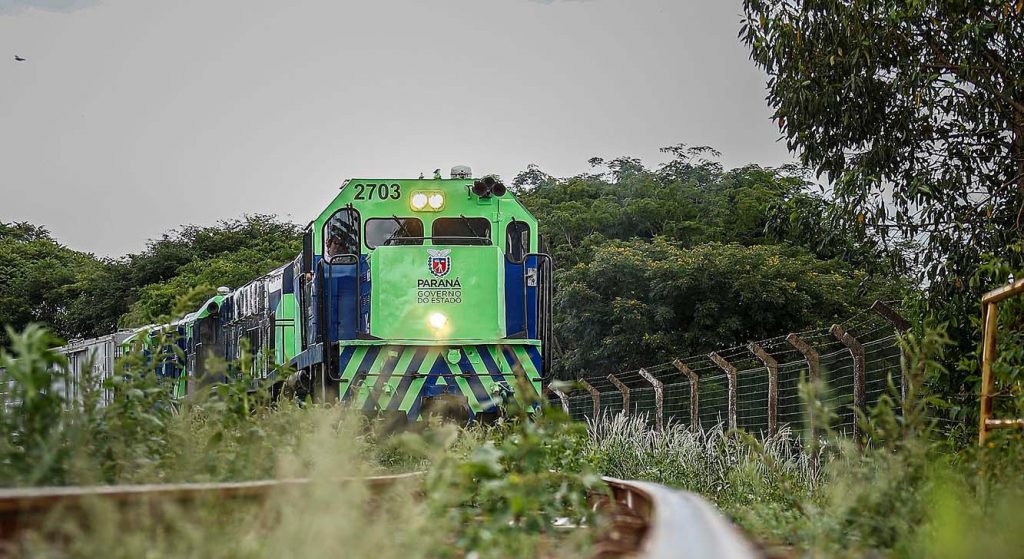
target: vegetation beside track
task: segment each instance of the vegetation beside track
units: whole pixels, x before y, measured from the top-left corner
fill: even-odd
[[[968,555],[1015,556],[1024,538],[1014,511],[1024,503],[1018,464],[1024,453],[1015,433],[998,433],[991,447],[976,452],[935,434],[926,416],[927,398],[913,397],[899,416],[893,400],[886,400],[864,418],[873,440],[863,452],[824,430],[819,446],[801,444],[799,434],[786,431],[765,440],[716,428],[699,433],[674,424],[657,433],[642,417],[613,417],[588,425],[570,422],[558,409],[547,408],[530,421],[522,408],[511,406],[511,418],[494,426],[465,429],[438,423],[400,434],[383,435],[361,416],[340,408],[282,402],[272,408],[264,397],[245,390],[251,380],[243,378],[178,407],[169,406],[160,380],[139,361],[126,360],[116,382],[86,388],[83,405],[70,407],[46,391],[55,357],[43,329],[12,333],[12,352],[2,356],[6,372],[0,443],[0,475],[5,486],[113,483],[150,483],[311,477],[311,486],[286,489],[265,502],[196,502],[188,504],[117,508],[97,501],[82,515],[55,515],[41,532],[18,543],[17,554],[33,556],[207,557],[344,555],[386,557],[457,557],[586,556],[594,531],[553,528],[560,518],[576,524],[600,525],[587,506],[586,495],[601,488],[597,474],[654,481],[706,495],[766,547],[792,549],[818,556],[962,557]],[[907,339],[905,348],[917,387],[921,376],[934,374],[947,341],[940,330]],[[359,485],[338,483],[338,477],[423,469],[427,475],[375,496]],[[828,419],[811,386],[803,387],[814,416]],[[111,406],[95,405],[103,388],[114,392]]]
[[[82,403],[66,403],[48,388],[61,377],[59,357],[47,349],[53,344],[45,330],[32,326],[23,333],[10,332],[13,350],[0,354],[0,368],[5,368],[0,420],[0,486],[18,486],[227,481],[309,477],[312,485],[282,490],[267,502],[211,502],[116,509],[97,502],[83,516],[56,514],[48,528],[18,545],[23,556],[214,557],[346,556],[365,557],[461,557],[474,550],[478,557],[550,556],[546,549],[557,549],[559,557],[585,556],[591,531],[555,529],[556,518],[594,525],[586,497],[602,485],[585,460],[586,430],[554,410],[527,421],[523,408],[511,408],[512,420],[486,429],[464,429],[438,423],[399,434],[384,434],[361,414],[342,408],[282,401],[272,406],[264,386],[252,393],[253,380],[242,365],[240,377],[192,399],[171,405],[167,387],[140,355],[129,355],[119,362],[118,376],[102,385],[87,379],[82,385]],[[376,496],[358,484],[340,483],[338,478],[426,470],[424,478],[399,484]],[[110,405],[98,405],[104,389],[114,395]]]

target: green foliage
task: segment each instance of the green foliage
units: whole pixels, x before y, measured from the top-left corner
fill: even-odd
[[[871,302],[871,297],[888,297],[900,290],[903,267],[900,251],[856,243],[850,231],[830,229],[814,222],[831,204],[813,192],[799,168],[789,167],[774,169],[751,166],[725,171],[715,159],[719,154],[711,147],[678,145],[662,149],[671,160],[651,170],[635,159],[624,157],[608,161],[592,158],[592,172],[558,180],[532,165],[512,182],[525,205],[538,217],[542,234],[556,262],[555,329],[561,351],[555,363],[562,378],[574,378],[583,371],[597,372],[637,367],[726,345],[827,324]],[[875,281],[857,268],[869,269],[885,281]]]
[[[989,448],[952,453],[932,428],[922,383],[943,374],[943,354],[950,342],[941,328],[903,339],[909,398],[900,402],[898,388],[860,419],[869,441],[864,450],[828,431],[827,409],[816,415],[821,445],[816,453],[786,429],[762,441],[715,426],[701,432],[671,422],[662,432],[651,429],[646,417],[609,416],[585,426],[570,422],[558,408],[531,413],[533,399],[522,395],[508,406],[509,417],[492,427],[467,429],[435,424],[393,439],[383,435],[341,406],[295,405],[287,400],[269,408],[264,390],[247,373],[245,361],[234,366],[236,380],[199,394],[175,407],[167,406],[166,389],[139,354],[119,362],[118,379],[101,386],[87,378],[81,387],[82,402],[65,402],[51,382],[62,379],[60,358],[49,350],[45,332],[34,327],[13,336],[12,351],[0,357],[5,390],[0,419],[5,435],[0,442],[0,484],[9,485],[240,480],[273,477],[310,477],[312,485],[281,492],[263,504],[196,502],[163,510],[152,507],[116,509],[92,502],[87,514],[72,518],[58,514],[40,535],[20,543],[23,556],[145,556],[264,557],[333,553],[399,557],[452,557],[587,556],[594,531],[603,525],[588,507],[586,495],[601,489],[596,474],[654,481],[703,494],[767,546],[785,545],[809,556],[958,557],[981,550],[1000,557],[1015,554],[1021,543],[1020,519],[1012,512],[1024,504],[1018,465],[1024,454],[1020,432],[997,432]],[[425,476],[372,499],[364,486],[339,482],[339,477],[371,474],[391,469],[426,469]],[[561,517],[594,529],[562,531],[553,527]],[[113,398],[109,406],[96,405],[106,389]]]
[[[1002,255],[1007,244],[1019,238],[1020,208],[1024,199],[1024,67],[1018,54],[1024,43],[1024,15],[1016,3],[994,0],[967,2],[923,2],[919,0],[885,0],[873,2],[762,0],[744,0],[745,17],[739,37],[750,47],[752,59],[769,74],[768,99],[791,150],[799,152],[802,162],[834,182],[833,220],[856,223],[885,235],[893,231],[907,238],[925,238],[925,249],[915,256],[938,296],[957,280],[965,284],[986,252]]]
[[[7,333],[11,341],[11,353],[0,348],[0,414],[0,485],[32,485],[46,482],[62,476],[69,453],[69,446],[64,443],[61,430],[64,401],[50,386],[62,383],[67,378],[59,372],[63,357],[47,350],[55,341],[45,330],[35,325],[30,325],[21,335],[8,328]]]
[[[588,421],[592,458],[601,473],[617,478],[649,480],[695,492],[722,504],[734,503],[737,509],[751,505],[753,501],[775,500],[792,505],[808,493],[803,489],[814,485],[814,472],[806,455],[799,452],[799,439],[786,428],[761,442],[727,432],[721,424],[703,429],[692,429],[680,423],[670,422],[661,432],[651,429],[646,416],[627,417],[618,414]]]
[[[588,494],[600,490],[600,479],[585,461],[587,441],[584,426],[571,422],[562,410],[545,406],[535,413],[529,413],[534,404],[541,404],[531,387],[522,383],[517,389],[517,399],[508,406],[509,416],[493,427],[480,427],[470,434],[470,447],[461,452],[451,452],[458,431],[451,427],[433,434],[443,443],[431,444],[429,438],[406,436],[406,444],[430,458],[434,465],[427,477],[428,503],[436,518],[444,518],[448,524],[459,527],[452,549],[436,550],[439,557],[461,557],[470,554],[483,558],[517,557],[533,555],[538,548],[557,542],[560,551],[584,552],[588,539],[584,534],[559,534],[555,527],[558,519],[568,519],[573,523],[594,525],[596,519],[589,505]]]
[[[871,445],[862,454],[849,449],[834,455],[834,459],[829,465],[831,481],[827,488],[828,498],[822,520],[814,523],[815,544],[828,554],[841,555],[868,553],[875,550],[890,550],[906,555],[916,529],[930,521],[932,504],[929,493],[935,472],[930,470],[934,466],[944,467],[945,458],[931,442],[932,425],[927,413],[928,404],[921,391],[925,379],[941,371],[943,353],[950,342],[943,328],[937,328],[919,336],[912,333],[900,339],[904,357],[903,374],[908,382],[906,398],[901,400],[899,390],[894,386],[867,415],[861,414],[859,420]]]
[[[770,337],[799,327],[820,326],[834,323],[887,293],[886,288],[839,260],[822,261],[804,249],[774,245],[752,245],[708,243],[685,249],[661,236],[652,240],[610,241],[583,244],[592,259],[561,272],[555,302],[557,328],[564,352],[557,365],[564,376],[580,371],[601,371],[612,367],[637,368],[681,356],[703,353],[722,346]]]
[[[0,224],[0,322],[20,330],[33,321],[43,324],[65,339],[105,335],[115,331],[120,326],[140,326],[164,319],[176,309],[193,310],[220,286],[238,287],[292,259],[301,249],[300,229],[296,226],[268,215],[247,215],[240,219],[226,220],[210,227],[186,226],[150,243],[145,251],[118,259],[101,259],[71,250],[57,243],[44,228],[25,223]],[[0,332],[0,348],[8,345],[6,334]]]
[[[679,145],[662,149],[673,158],[654,170],[646,169],[637,159],[619,158],[606,163],[597,157],[590,161],[595,172],[558,180],[531,166],[514,180],[521,200],[539,220],[542,233],[560,268],[590,259],[585,242],[589,239],[620,239],[666,237],[687,247],[706,242],[732,242],[747,245],[776,241],[765,233],[769,206],[806,193],[809,184],[795,168],[766,169],[753,165],[726,172],[712,157],[719,155],[713,148]]]
[[[941,407],[946,418],[969,425],[962,434],[971,438],[976,437],[981,379],[981,345],[980,294],[974,299],[965,294],[958,294],[951,297],[946,305],[925,300],[924,295],[911,299],[911,313],[926,317],[923,321],[927,329],[942,324],[952,344],[946,349],[944,366],[924,378],[924,385],[929,393],[942,398]],[[1024,365],[1024,353],[1021,348],[1024,341],[1024,298],[1014,297],[999,303],[997,359],[993,366],[997,387],[1001,391],[996,400],[996,414],[1008,417],[1024,416],[1024,400],[1016,385]],[[1012,258],[1003,258],[987,255],[967,284],[966,290],[979,292],[1007,284],[1010,277],[1024,277],[1024,267],[1012,265],[1024,248],[1024,244],[1014,243],[1006,250],[1017,255]]]
[[[41,322],[49,325],[59,332],[67,332],[69,324],[74,322],[73,305],[69,305],[82,291],[77,278],[97,273],[102,266],[91,256],[68,249],[54,241],[46,229],[26,223],[6,224],[0,221],[0,325],[8,325],[19,331],[32,322]],[[6,332],[0,332],[0,347],[6,347],[9,342]]]
[[[218,286],[237,287],[294,258],[301,251],[301,234],[298,226],[277,220],[273,215],[250,215],[240,219],[224,221],[213,227],[187,226],[151,243],[144,253],[127,256],[125,272],[137,298],[122,319],[123,324],[137,326],[147,324],[158,318],[170,314],[178,297],[189,293],[189,306],[194,308],[214,294]]]
[[[1024,14],[1019,3],[993,0],[965,2],[924,2],[917,0],[881,0],[876,2],[745,0],[741,38],[751,50],[751,58],[768,73],[768,101],[791,150],[799,154],[803,163],[830,179],[834,201],[815,219],[825,227],[852,232],[853,237],[875,245],[913,241],[920,249],[908,251],[928,293],[916,303],[918,323],[928,318],[946,324],[954,345],[948,353],[947,371],[930,380],[930,388],[948,400],[948,414],[959,421],[973,416],[979,374],[975,349],[980,338],[980,294],[1003,283],[1011,271],[1024,268],[1020,239],[1024,198],[1024,66],[1018,53],[1024,44]]]
[[[907,398],[901,400],[899,388],[890,385],[890,394],[859,420],[868,437],[864,450],[829,430],[830,412],[810,383],[803,389],[819,437],[813,445],[795,438],[784,430],[760,442],[742,433],[725,433],[720,425],[701,431],[669,423],[662,433],[652,430],[644,417],[608,417],[590,424],[591,459],[601,472],[618,477],[648,479],[704,494],[767,547],[787,546],[794,555],[817,557],[966,557],[986,551],[996,556],[1016,556],[1022,541],[1019,516],[1010,512],[1024,503],[1019,464],[1024,455],[1021,433],[997,432],[988,449],[953,449],[939,437],[928,414],[932,405],[922,383],[943,374],[944,353],[951,342],[942,327],[906,335],[901,342],[905,358],[904,374],[910,381]]]
[[[81,400],[65,400],[51,382],[64,379],[59,356],[49,350],[45,332],[34,326],[22,334],[13,334],[15,354],[0,358],[0,386],[6,386],[0,420],[7,434],[0,442],[0,485],[186,482],[308,477],[312,485],[282,492],[264,504],[196,502],[179,509],[162,507],[116,510],[99,503],[86,503],[90,513],[72,519],[59,513],[39,537],[22,543],[25,556],[165,556],[254,556],[309,555],[330,549],[342,554],[383,557],[451,557],[474,551],[481,557],[527,556],[557,544],[561,556],[575,557],[587,547],[591,532],[555,530],[556,517],[594,524],[587,497],[600,481],[585,465],[586,430],[553,409],[530,415],[536,396],[523,404],[509,404],[510,419],[492,428],[461,429],[437,424],[397,440],[375,431],[362,414],[341,406],[299,405],[286,400],[271,405],[267,388],[254,379],[245,359],[223,370],[232,372],[229,382],[194,391],[187,400],[171,404],[168,384],[153,373],[154,362],[136,351],[119,360],[116,377],[101,385],[87,376],[81,388]],[[396,470],[429,469],[427,475],[372,499],[363,485],[338,480]],[[98,405],[104,390],[111,394],[110,404]],[[108,549],[116,533],[130,534]],[[328,543],[308,543],[313,532]]]

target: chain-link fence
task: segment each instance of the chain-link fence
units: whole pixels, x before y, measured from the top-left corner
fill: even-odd
[[[772,433],[785,425],[798,432],[806,426],[805,410],[799,391],[802,379],[817,378],[825,392],[817,398],[835,413],[834,429],[851,435],[856,432],[855,408],[865,409],[877,403],[884,393],[891,392],[898,404],[903,386],[898,332],[907,329],[908,323],[887,305],[877,301],[872,307],[833,327],[793,333],[701,355],[686,357],[638,370],[579,379],[579,388],[567,394],[554,390],[550,391],[574,419],[582,419],[623,412],[630,415],[645,414],[657,428],[671,422],[709,426],[720,424],[754,433]]]

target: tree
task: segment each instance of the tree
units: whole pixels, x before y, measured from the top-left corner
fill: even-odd
[[[301,250],[301,230],[296,224],[280,221],[274,215],[245,215],[240,219],[224,220],[212,227],[187,226],[164,235],[161,239],[150,243],[145,252],[127,256],[122,263],[133,296],[131,304],[120,321],[123,325],[138,326],[162,319],[171,314],[179,297],[187,296],[186,304],[193,308],[212,295],[219,286],[238,287],[294,258]]]
[[[860,229],[862,235],[888,240],[898,238],[923,241],[916,263],[938,299],[944,300],[964,286],[986,253],[1004,253],[1006,245],[1021,238],[1024,225],[1024,60],[1020,56],[1024,42],[1024,3],[999,0],[925,2],[920,0],[881,0],[866,2],[842,0],[744,0],[745,15],[740,34],[756,64],[768,72],[768,101],[790,149],[799,153],[802,162],[833,182],[835,203],[829,219]]]
[[[292,259],[301,249],[301,233],[298,226],[267,215],[248,215],[208,227],[186,226],[150,243],[145,251],[118,259],[98,259],[91,255],[74,251],[57,243],[45,228],[26,223],[0,224],[0,325],[9,325],[19,331],[32,322],[41,323],[63,338],[99,336],[113,332],[120,326],[136,326],[167,318],[180,298],[185,297],[185,304],[195,308],[221,285],[237,287]],[[0,348],[7,345],[6,335],[0,329]]]
[[[931,388],[949,400],[951,409],[975,409],[979,295],[1006,279],[1009,270],[1024,269],[1024,107],[1024,3],[1001,0],[967,0],[928,2],[919,0],[880,0],[868,2],[841,0],[744,0],[745,15],[740,33],[755,62],[768,73],[768,101],[790,149],[799,153],[802,162],[833,182],[834,203],[825,214],[831,228],[857,231],[864,239],[921,244],[913,259],[928,296],[918,308],[919,317],[931,316],[946,324],[957,346],[947,353],[948,373],[930,380]]]
[[[867,305],[873,296],[891,297],[903,285],[899,252],[889,259],[881,248],[861,244],[849,229],[833,229],[821,223],[821,214],[831,208],[830,201],[812,192],[804,170],[792,166],[775,169],[751,165],[726,171],[716,160],[719,154],[711,147],[678,145],[662,149],[671,159],[653,170],[631,157],[589,159],[589,172],[559,180],[531,166],[529,176],[544,177],[519,194],[522,201],[535,214],[556,264],[555,331],[564,352],[555,362],[561,376],[573,377],[583,371],[596,372],[633,368],[764,337],[830,324]],[[870,265],[881,271],[876,281],[860,270]]]
[[[0,325],[9,325],[17,331],[23,330],[29,323],[38,322],[48,325],[61,335],[67,337],[76,333],[69,325],[70,302],[77,298],[80,292],[75,280],[80,276],[94,273],[102,266],[93,256],[68,249],[56,242],[45,228],[25,223],[0,223]],[[9,343],[6,332],[0,329],[0,349]]]
[[[604,372],[642,367],[803,328],[840,322],[888,288],[873,282],[865,292],[865,274],[838,260],[818,260],[807,249],[774,245],[747,246],[712,242],[685,249],[661,236],[652,240],[604,241],[587,246],[594,256],[588,263],[579,264],[561,273],[555,300],[556,327],[565,353],[557,363],[559,374],[573,379],[579,371]]]
[[[719,153],[708,146],[692,147],[680,144],[661,150],[672,158],[656,169],[647,169],[636,158],[620,157],[607,162],[601,158],[590,158],[591,172],[558,180],[532,166],[519,176],[544,178],[527,183],[532,187],[520,193],[520,199],[538,218],[542,233],[561,268],[589,258],[587,252],[579,250],[585,239],[594,234],[613,239],[652,238],[661,235],[689,247],[711,241],[750,244],[789,242],[821,244],[823,239],[810,236],[786,237],[788,231],[770,211],[774,208],[788,216],[793,212],[787,201],[807,198],[810,185],[803,170],[790,166],[774,169],[751,165],[727,171],[714,159]]]

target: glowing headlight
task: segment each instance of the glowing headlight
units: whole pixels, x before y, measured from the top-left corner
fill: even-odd
[[[448,318],[443,314],[435,312],[429,315],[428,320],[429,325],[436,329],[440,329],[446,325]]]
[[[428,202],[428,196],[424,193],[415,193],[411,198],[411,205],[414,210],[421,210],[425,208]]]
[[[429,205],[432,209],[439,210],[444,204],[444,196],[439,193],[435,193],[430,195],[428,201]]]

